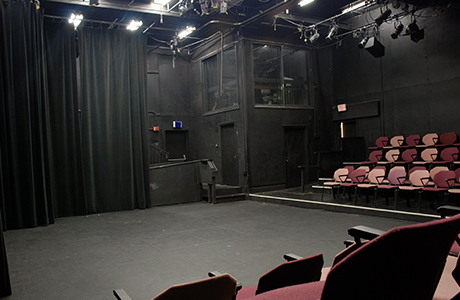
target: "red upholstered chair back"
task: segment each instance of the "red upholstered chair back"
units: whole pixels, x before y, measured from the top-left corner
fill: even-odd
[[[433,180],[437,188],[452,188],[455,182],[455,171],[444,170],[439,172],[434,175]]]
[[[450,218],[424,223],[395,228],[365,244],[332,267],[327,277],[322,294],[321,300],[354,299],[352,300],[385,299],[400,300],[415,299],[420,300],[432,298],[443,270],[446,259],[452,244],[460,230],[460,214]]]
[[[382,148],[388,145],[389,141],[389,138],[385,136],[383,136],[376,139],[376,146],[380,148]]]
[[[406,142],[407,146],[415,146],[419,144],[421,140],[421,138],[419,134],[413,134],[415,135],[410,135],[406,138]]]
[[[452,162],[457,160],[458,159],[459,151],[457,147],[448,147],[442,150],[440,155],[442,160],[448,162]]]
[[[228,274],[223,274],[221,275],[188,283],[180,284],[172,286],[151,300],[185,300],[183,299],[192,300],[232,300],[236,292],[237,280]]]
[[[454,144],[457,140],[458,136],[457,137],[457,133],[453,132],[448,132],[441,134],[441,136],[439,138],[439,142],[444,145],[450,145]]]
[[[404,168],[405,167],[399,166],[395,167],[394,167],[389,171],[388,178],[387,178],[391,185],[401,185],[404,181],[402,178],[406,177],[406,172]]]
[[[323,254],[317,254],[317,255],[310,257],[284,263],[259,278],[256,294],[262,293],[279,288],[299,284],[311,282],[320,280],[321,272],[324,263]]]

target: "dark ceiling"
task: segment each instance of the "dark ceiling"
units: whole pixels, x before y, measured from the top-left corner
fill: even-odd
[[[315,24],[321,24],[318,28],[324,40],[330,27],[332,19],[338,20],[339,30],[351,30],[347,26],[346,19],[354,16],[361,11],[340,15],[344,7],[356,2],[363,2],[364,0],[355,1],[347,0],[315,0],[302,8],[297,4],[302,0],[170,0],[169,7],[152,6],[153,0],[99,0],[99,5],[91,6],[88,0],[42,0],[41,5],[46,17],[58,21],[66,21],[71,13],[82,13],[85,21],[82,26],[91,26],[97,28],[125,28],[131,20],[142,20],[143,24],[141,30],[150,37],[149,44],[156,44],[166,43],[169,47],[179,31],[187,26],[192,26],[197,29],[186,39],[180,42],[182,46],[187,45],[206,38],[218,31],[224,31],[229,28],[237,28],[251,31],[251,35],[263,39],[275,33],[279,36],[295,37],[296,41],[301,41],[302,31],[298,29],[309,30],[308,26]],[[420,7],[432,5],[438,2],[451,0],[367,0],[365,10],[380,7],[384,9],[389,8],[393,9],[394,5],[404,3]],[[225,14],[218,8],[213,8],[213,3],[223,3],[227,3],[228,7]],[[311,31],[302,34],[312,36]]]
[[[290,14],[298,19],[307,18],[308,23],[323,20],[341,13],[341,8],[354,1],[348,0],[317,0],[303,7],[298,6],[299,0],[230,0],[228,6],[227,13],[222,13],[217,9],[211,9],[208,14],[202,14],[199,0],[189,3],[188,9],[184,14],[179,11],[180,4],[176,5],[177,0],[172,0],[170,4],[170,11],[166,10],[162,13],[151,10],[151,6],[148,0],[101,0],[98,6],[91,6],[88,0],[42,0],[41,6],[46,16],[50,18],[55,17],[55,20],[67,19],[71,13],[81,13],[84,17],[84,26],[111,28],[124,27],[133,19],[143,20],[143,32],[149,27],[146,33],[160,40],[168,41],[175,36],[176,32],[187,26],[195,26],[198,30],[192,35],[196,38],[203,38],[224,27],[249,27],[263,31],[273,31],[274,16],[281,13],[286,13],[287,8]],[[291,24],[279,20],[277,24],[279,29]],[[290,31],[295,28],[291,26]]]

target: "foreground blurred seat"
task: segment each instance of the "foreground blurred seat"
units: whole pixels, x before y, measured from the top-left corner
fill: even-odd
[[[237,280],[228,274],[222,274],[217,276],[197,281],[172,286],[151,300],[231,300],[235,297],[237,286]],[[112,291],[118,300],[132,300],[123,289],[122,289]]]
[[[338,257],[337,261],[331,268],[325,280],[285,287],[269,291],[244,299],[259,300],[336,300],[340,299],[367,300],[381,300],[433,299],[444,268],[449,251],[460,230],[460,214],[452,217],[419,224],[398,227],[379,235],[370,233],[364,234],[363,239],[374,238],[366,243],[361,242],[361,236],[362,226],[353,228],[348,231],[357,242],[346,249]]]

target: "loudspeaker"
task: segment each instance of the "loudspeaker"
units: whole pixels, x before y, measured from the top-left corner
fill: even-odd
[[[377,58],[380,57],[384,56],[385,52],[385,48],[375,37],[371,37],[368,41],[365,46],[365,49],[375,57]]]

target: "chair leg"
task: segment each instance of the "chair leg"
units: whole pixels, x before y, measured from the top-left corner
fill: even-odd
[[[323,202],[324,188],[324,184],[323,184],[321,198],[321,202]]]
[[[394,205],[394,209],[397,210],[398,197],[399,193],[399,189],[396,188],[394,192],[394,203],[395,201]]]
[[[378,192],[378,188],[374,188],[374,193],[373,206],[376,207],[376,201]]]
[[[417,195],[416,196],[418,197],[419,207],[419,212],[423,211],[422,210],[422,191],[417,191]]]

